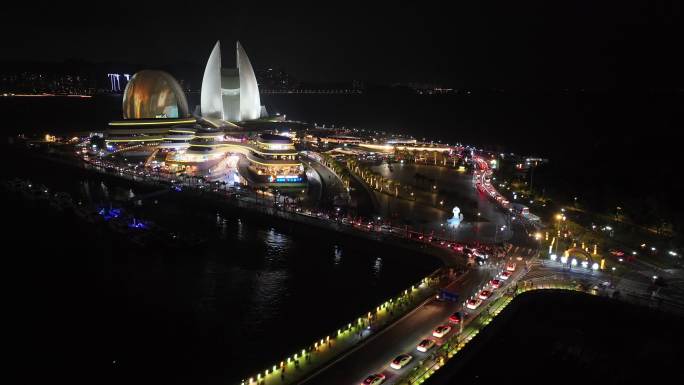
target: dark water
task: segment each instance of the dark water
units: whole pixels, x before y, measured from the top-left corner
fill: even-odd
[[[16,253],[7,254],[11,307],[12,349],[29,382],[48,379],[82,383],[237,383],[328,334],[433,271],[438,261],[402,250],[344,237],[329,232],[270,221],[241,212],[215,208],[195,201],[168,194],[126,209],[167,228],[206,236],[209,245],[195,250],[163,251],[137,247],[105,230],[24,202],[10,201],[5,209],[5,244],[16,246]],[[24,163],[2,173],[24,176],[57,190],[67,191],[85,202],[119,201],[150,192],[125,182],[106,179],[59,166],[24,159]]]
[[[556,292],[537,292],[520,296],[482,333],[453,360],[437,372],[429,384],[433,385],[510,383],[541,384],[576,384],[589,382],[595,384],[630,384],[671,382],[681,374],[681,358],[684,353],[684,334],[681,329],[682,318],[676,315],[583,294]]]

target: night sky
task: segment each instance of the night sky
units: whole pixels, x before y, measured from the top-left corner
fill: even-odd
[[[315,5],[295,5],[291,2],[280,2],[276,5],[250,1],[167,1],[160,2],[91,2],[75,5],[66,2],[24,3],[3,6],[3,22],[0,28],[3,61],[60,61],[71,58],[99,62],[113,61],[148,66],[162,66],[178,63],[203,64],[217,38],[231,47],[239,38],[257,67],[279,67],[304,81],[362,80],[376,82],[434,82],[457,87],[517,87],[600,88],[623,87],[670,88],[682,86],[681,35],[681,5],[680,1],[642,0],[618,1],[456,1],[448,7],[440,3],[415,2],[410,6],[395,2],[371,6],[371,2],[320,2]]]

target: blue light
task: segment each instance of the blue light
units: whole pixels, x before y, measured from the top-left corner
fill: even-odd
[[[302,178],[300,177],[276,177],[275,180],[276,183],[297,183],[302,181]]]
[[[130,228],[141,229],[148,229],[149,227],[148,225],[141,221],[138,221],[134,218],[133,218],[131,223],[127,226]]]
[[[103,217],[105,221],[109,221],[110,219],[117,218],[121,216],[121,210],[112,208],[108,209],[103,208],[98,211],[98,214],[102,216]]]

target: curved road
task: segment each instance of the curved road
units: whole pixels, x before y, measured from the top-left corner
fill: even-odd
[[[448,316],[462,308],[462,302],[477,292],[501,271],[501,267],[483,267],[470,270],[447,286],[446,290],[460,294],[459,302],[443,302],[432,299],[410,312],[403,318],[342,357],[322,368],[312,377],[299,383],[309,385],[361,384],[367,375],[374,373],[384,373],[388,378],[382,385],[394,385],[401,375],[407,373],[433,352],[435,347],[425,354],[416,350],[417,344],[424,338],[430,337],[435,327],[448,323]],[[410,353],[414,358],[408,365],[400,370],[391,369],[389,364],[393,358],[402,353]],[[537,253],[529,249],[520,249],[520,257],[533,257]],[[490,300],[486,300],[476,311],[466,310],[470,313],[476,313],[485,309]],[[509,281],[523,273],[522,262],[518,262],[519,266],[514,276]],[[455,326],[448,336],[452,335],[457,328]],[[440,346],[442,339],[435,339]]]

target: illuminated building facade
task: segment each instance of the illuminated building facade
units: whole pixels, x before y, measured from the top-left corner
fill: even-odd
[[[186,97],[178,82],[169,74],[163,71],[149,70],[144,70],[135,74],[126,85],[122,101],[123,120],[110,122],[106,138],[107,143],[112,144],[120,143],[124,144],[135,143],[141,144],[150,143],[158,143],[164,141],[170,130],[175,127],[181,131],[184,126],[196,124],[196,119],[189,114]]]
[[[291,139],[284,136],[269,134],[260,134],[255,144],[251,146],[246,157],[249,162],[249,169],[261,183],[301,183],[305,180],[303,164],[298,160],[298,156],[293,143]]]
[[[135,74],[125,88],[123,100],[123,119],[133,119],[184,118],[189,116],[188,109],[188,104],[185,95],[177,81],[169,74],[163,71],[148,70],[144,70]]]
[[[250,63],[239,42],[237,46],[237,69],[222,69],[220,62],[220,44],[216,43],[208,62],[204,75],[201,96],[202,116],[197,118],[190,115],[185,95],[177,81],[166,72],[146,70],[136,73],[127,85],[123,97],[123,120],[110,122],[104,139],[110,152],[133,151],[139,154],[149,154],[146,163],[159,170],[201,177],[207,180],[223,180],[235,177],[244,183],[262,186],[277,185],[281,187],[293,186],[299,189],[306,186],[303,164],[299,160],[291,137],[256,132],[227,122],[258,119],[262,110],[255,77]]]

